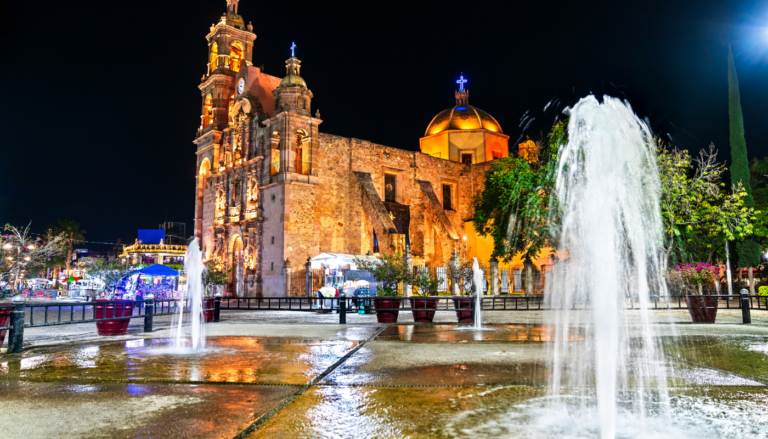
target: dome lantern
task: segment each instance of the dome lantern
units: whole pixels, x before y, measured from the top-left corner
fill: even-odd
[[[459,86],[459,90],[455,92],[456,105],[437,114],[429,124],[421,141],[421,151],[427,154],[454,161],[477,163],[508,156],[508,136],[504,135],[499,123],[489,113],[468,104],[469,91],[463,85],[468,82],[462,75],[456,82]]]

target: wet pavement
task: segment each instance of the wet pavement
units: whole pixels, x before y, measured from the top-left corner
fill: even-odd
[[[139,327],[124,337],[95,337],[93,328],[69,329],[68,338],[56,338],[39,331],[21,354],[0,356],[0,429],[6,437],[142,437],[367,438],[542,437],[521,428],[531,422],[520,413],[546,400],[550,374],[547,364],[549,344],[548,329],[533,312],[495,314],[509,320],[478,331],[456,323],[377,325],[375,316],[351,315],[347,325],[338,325],[338,315],[320,315],[321,321],[310,324],[311,313],[285,313],[270,323],[259,313],[223,312],[223,322],[207,326],[208,342],[204,354],[179,353],[170,348],[168,327],[162,322],[153,334],[142,334]],[[656,322],[667,355],[664,359],[674,404],[692,404],[696,409],[742,420],[744,424],[768,425],[768,415],[761,415],[768,401],[768,325],[729,325],[727,312],[719,325],[669,325],[667,321]],[[578,329],[571,334],[571,343],[580,343],[585,335]],[[761,437],[757,435],[721,435],[725,437]]]

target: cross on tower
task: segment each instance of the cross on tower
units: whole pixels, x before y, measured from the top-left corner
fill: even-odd
[[[460,85],[460,90],[458,91],[464,91],[464,84],[468,82],[463,76],[463,72],[459,80],[455,81]]]
[[[294,50],[296,47],[295,42],[292,42],[292,46],[290,48],[292,52],[292,57],[295,57]]]

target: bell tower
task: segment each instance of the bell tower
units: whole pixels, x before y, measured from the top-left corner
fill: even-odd
[[[317,175],[315,170],[319,145],[318,125],[323,122],[319,118],[319,111],[314,118],[311,114],[311,101],[313,96],[304,79],[300,76],[301,62],[295,55],[296,44],[291,45],[292,56],[286,61],[286,75],[274,91],[275,111],[271,118],[263,122],[271,132],[271,150],[268,158],[269,172],[265,173],[271,181],[280,181],[293,180],[311,183],[317,181]]]
[[[221,172],[220,161],[224,159],[222,148],[226,135],[225,131],[229,126],[229,111],[233,106],[236,93],[236,78],[240,70],[252,65],[253,45],[256,38],[251,24],[246,25],[243,19],[238,13],[239,0],[227,0],[227,9],[217,22],[211,25],[209,32],[206,36],[207,44],[207,55],[204,67],[204,74],[198,87],[201,93],[201,104],[200,123],[194,142],[197,146],[198,168],[197,196],[195,214],[195,236],[202,237],[203,205],[211,205],[210,199],[206,204],[204,197],[205,182],[208,177],[217,175]]]
[[[227,0],[227,12],[223,14],[216,24],[211,25],[209,33],[206,37],[208,44],[208,54],[206,66],[206,72],[199,87],[202,97],[201,122],[198,133],[198,137],[213,131],[220,131],[228,126],[228,114],[230,103],[235,95],[235,77],[241,68],[252,65],[253,46],[256,36],[253,32],[253,27],[250,23],[246,26],[243,19],[237,12],[239,0]]]

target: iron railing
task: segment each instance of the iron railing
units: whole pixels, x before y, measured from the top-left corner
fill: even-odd
[[[23,333],[25,328],[124,320],[136,319],[140,318],[144,320],[144,332],[153,332],[153,316],[171,315],[178,312],[181,301],[177,300],[160,300],[148,299],[141,301],[115,300],[83,302],[68,301],[40,302],[26,302],[22,296],[16,296],[11,304],[0,304],[0,331],[10,331],[8,353],[16,353],[21,352],[23,340]],[[207,307],[204,300],[203,312],[213,312],[213,322],[218,322],[220,318],[220,298],[216,297],[212,304]],[[36,319],[35,312],[42,309],[42,319],[39,313]]]

